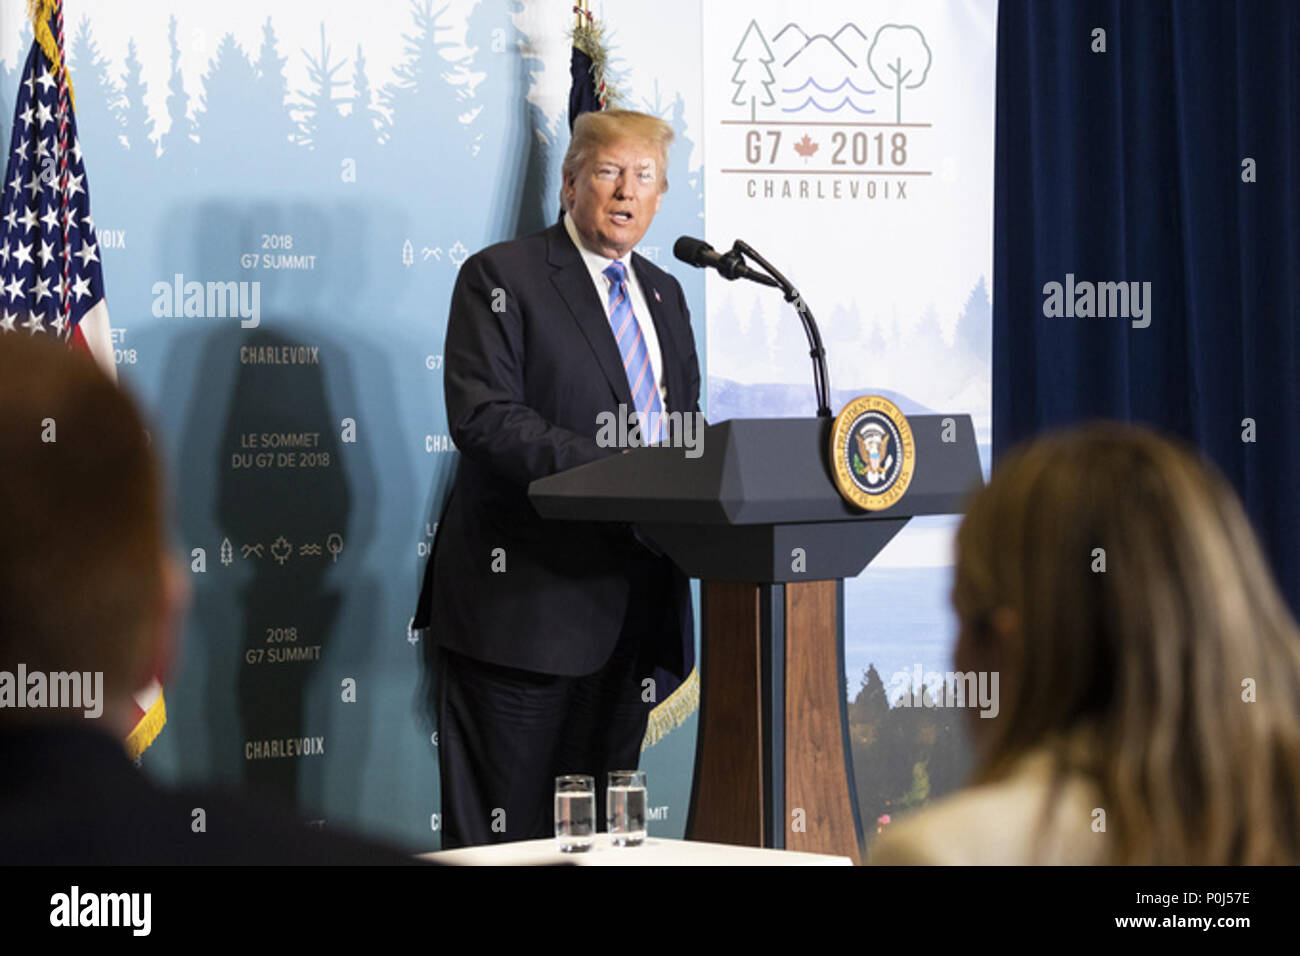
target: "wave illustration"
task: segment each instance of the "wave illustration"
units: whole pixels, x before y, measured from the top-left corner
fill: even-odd
[[[837,86],[833,88],[826,88],[817,83],[813,77],[809,77],[803,84],[795,88],[783,88],[781,92],[791,94],[800,92],[810,86],[823,93],[835,93],[847,86],[852,90],[863,95],[873,95],[877,90],[859,88],[847,77]]]
[[[863,109],[854,104],[847,95],[842,99],[840,103],[832,107],[827,107],[820,104],[810,95],[803,103],[796,107],[790,108],[782,108],[782,112],[789,113],[799,112],[810,106],[826,113],[838,112],[846,106],[858,113],[864,115],[872,115],[877,111],[873,109]]]

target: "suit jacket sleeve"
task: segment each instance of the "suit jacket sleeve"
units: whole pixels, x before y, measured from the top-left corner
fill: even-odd
[[[605,457],[611,452],[598,446],[594,438],[551,424],[527,404],[525,390],[525,318],[521,310],[521,299],[495,259],[479,254],[464,261],[455,284],[446,337],[445,398],[450,435],[460,451],[522,486],[536,479]]]
[[[689,309],[680,283],[674,282],[677,288],[678,305],[683,322],[690,350],[686,360],[686,367],[688,372],[687,393],[687,402],[691,404],[691,408],[683,408],[682,411],[697,415],[700,414],[699,401],[701,390],[701,380],[699,364],[693,333],[691,327]]]

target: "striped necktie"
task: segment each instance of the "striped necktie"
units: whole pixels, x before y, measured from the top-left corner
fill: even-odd
[[[602,273],[610,280],[609,299],[609,318],[623,361],[624,368],[638,415],[643,443],[651,444],[661,440],[663,422],[661,401],[655,373],[651,366],[648,348],[632,308],[625,266],[615,259]]]

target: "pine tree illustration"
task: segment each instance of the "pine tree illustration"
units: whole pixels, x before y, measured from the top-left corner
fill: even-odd
[[[289,114],[287,84],[284,72],[287,57],[280,56],[277,50],[277,39],[269,15],[263,26],[262,39],[255,65],[255,96],[247,105],[250,128],[258,130],[266,139],[269,144],[288,145],[294,140],[295,126]]]
[[[354,91],[349,114],[352,140],[368,147],[378,144],[380,126],[383,122],[382,114],[373,106],[371,90],[365,67],[365,60],[362,46],[358,43],[354,62],[353,83]]]
[[[242,155],[248,136],[248,122],[246,104],[254,86],[255,78],[253,65],[230,32],[223,36],[203,78],[204,90],[196,117],[200,135],[200,165],[204,167],[228,166],[233,158]]]
[[[325,27],[323,22],[320,28],[320,46],[317,54],[302,51],[307,58],[310,89],[298,91],[301,117],[298,123],[298,144],[312,150],[333,153],[339,152],[345,141],[343,117],[339,107],[347,100],[334,92],[348,85],[347,80],[339,75],[346,63],[344,59],[333,61],[333,54],[326,37]]]
[[[444,136],[456,121],[457,109],[451,97],[441,96],[448,91],[442,75],[447,69],[447,61],[441,54],[451,43],[438,37],[451,27],[438,22],[448,10],[445,6],[434,13],[431,0],[412,0],[411,7],[415,30],[404,33],[403,59],[394,70],[394,80],[383,87],[381,101],[392,117],[385,141],[389,142],[408,135],[417,142],[430,141],[437,135]]]
[[[121,143],[126,120],[121,112],[122,91],[108,72],[109,63],[101,53],[91,33],[89,20],[84,17],[79,22],[70,50],[70,57],[76,88],[76,118],[79,130],[91,135]]]
[[[142,66],[139,59],[135,39],[130,38],[122,82],[121,110],[127,146],[131,151],[147,155],[155,155],[157,150],[153,129],[154,125],[145,102],[147,86],[142,77]]]
[[[166,108],[170,123],[168,130],[161,139],[163,155],[168,157],[172,165],[181,168],[192,168],[196,153],[197,139],[197,124],[188,116],[189,98],[185,90],[180,64],[180,51],[177,39],[177,21],[174,15],[169,20],[168,36],[170,52],[170,70]]]

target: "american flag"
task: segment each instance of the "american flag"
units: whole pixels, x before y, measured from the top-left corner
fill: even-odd
[[[0,212],[0,333],[54,335],[90,352],[108,375],[117,380],[99,250],[90,209],[89,190],[73,110],[73,91],[63,61],[62,2],[44,0],[36,5],[33,21],[36,36],[20,77]],[[150,744],[166,720],[161,687],[157,681],[136,696],[136,722],[126,744],[131,756],[137,756]]]
[[[603,28],[597,24],[588,6],[588,0],[576,0],[573,10],[576,20],[573,30],[571,56],[571,82],[569,102],[569,127],[571,131],[577,116],[584,112],[594,112],[604,110],[607,106],[607,91],[603,67],[607,54],[603,38]]]
[[[66,80],[60,84],[60,71],[34,40],[21,75],[10,142],[0,223],[0,330],[58,335],[90,350],[106,371],[113,371],[112,348],[99,252],[90,211],[88,185]]]

